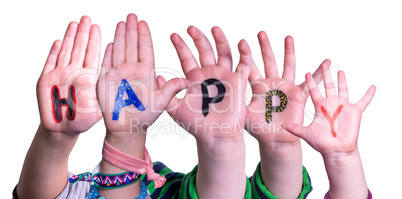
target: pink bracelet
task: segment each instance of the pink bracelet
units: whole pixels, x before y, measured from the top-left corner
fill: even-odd
[[[151,159],[146,147],[144,153],[144,160],[139,159],[126,154],[120,151],[108,144],[105,139],[104,143],[103,152],[102,150],[103,157],[106,161],[115,166],[122,169],[140,174],[147,174],[147,181],[155,181],[155,188],[161,187],[165,183],[166,179],[165,177],[160,175],[154,171]]]

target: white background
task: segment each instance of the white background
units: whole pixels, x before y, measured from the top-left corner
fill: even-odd
[[[10,198],[12,190],[17,183],[26,153],[40,122],[36,100],[35,87],[51,45],[54,40],[63,38],[65,29],[70,21],[78,21],[83,14],[92,17],[92,22],[100,25],[102,32],[102,53],[108,43],[112,42],[116,24],[125,19],[127,14],[134,13],[142,20],[149,22],[153,38],[156,58],[156,68],[160,75],[167,68],[177,71],[177,76],[183,76],[178,58],[169,38],[171,33],[176,32],[182,36],[197,56],[194,46],[186,31],[189,24],[200,28],[212,42],[210,30],[213,26],[220,26],[226,34],[232,48],[235,62],[238,61],[237,43],[242,39],[246,39],[251,46],[255,60],[261,71],[263,67],[256,34],[262,30],[267,31],[281,72],[282,68],[284,37],[288,34],[295,38],[297,64],[296,83],[302,83],[305,72],[312,72],[326,58],[332,59],[333,70],[343,69],[347,75],[351,101],[355,102],[361,98],[369,86],[375,84],[378,92],[364,114],[359,135],[359,146],[369,187],[376,198],[391,198],[400,197],[401,177],[401,121],[401,86],[400,79],[402,50],[401,7],[397,1],[337,1],[333,3],[318,1],[296,1],[292,2],[244,1],[240,3],[231,1],[86,1],[79,0],[61,1],[2,1],[0,8],[0,46],[1,90],[0,105],[1,109],[0,170],[0,198]],[[147,140],[147,145],[153,160],[162,161],[173,170],[188,173],[197,163],[196,145],[194,138],[180,129],[165,112],[156,122],[170,122],[171,130],[153,128]],[[75,173],[91,171],[101,159],[101,149],[105,131],[104,122],[100,121],[89,131],[81,135],[70,157],[69,170]],[[321,156],[307,145],[303,144],[303,163],[309,171],[314,189],[309,198],[322,198],[328,188],[328,182]],[[246,175],[251,176],[259,160],[258,146],[256,141],[246,133],[247,161]],[[306,116],[305,125],[312,121]],[[311,110],[311,101],[306,108]]]

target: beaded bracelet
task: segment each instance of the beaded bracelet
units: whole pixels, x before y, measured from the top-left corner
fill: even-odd
[[[98,187],[94,186],[91,186],[90,191],[87,196],[86,199],[106,199],[105,197],[101,197],[98,190]],[[146,199],[150,198],[149,195],[147,188],[144,182],[141,182],[141,193],[135,198],[133,199]]]

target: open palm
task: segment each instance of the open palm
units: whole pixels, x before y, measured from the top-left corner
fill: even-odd
[[[240,62],[235,72],[232,72],[232,61],[230,47],[223,33],[220,28],[214,27],[212,31],[215,41],[218,54],[218,61],[216,61],[212,47],[203,33],[196,28],[192,26],[188,28],[188,32],[194,41],[199,53],[201,67],[198,66],[197,62],[185,42],[176,34],[171,35],[171,39],[181,61],[183,71],[187,79],[191,81],[189,88],[183,99],[173,98],[168,110],[168,112],[172,117],[176,121],[184,128],[197,138],[206,139],[217,137],[235,137],[240,136],[245,115],[245,92],[247,80],[249,72],[249,67]],[[224,86],[226,91],[222,100],[218,103],[212,103],[208,104],[209,112],[205,117],[202,111],[202,104],[203,94],[201,88],[201,83],[210,78],[219,80]],[[218,95],[218,90],[213,86],[209,86],[208,96],[211,98]],[[164,82],[163,78],[158,78],[158,84],[162,86]],[[237,120],[238,129],[233,128]]]
[[[330,62],[327,64],[323,65],[322,71],[323,75],[326,97],[325,99],[321,94],[312,78],[311,74],[307,74],[306,77],[307,84],[315,107],[315,116],[313,121],[309,126],[305,127],[298,124],[286,123],[285,128],[291,133],[303,139],[315,149],[323,154],[335,153],[339,152],[343,153],[352,152],[357,149],[357,142],[361,118],[363,112],[370,102],[375,93],[375,87],[371,86],[361,100],[354,104],[350,103],[348,97],[348,92],[345,74],[342,70],[338,72],[338,95],[329,69]]]
[[[146,129],[155,121],[168,105],[172,97],[178,92],[186,87],[186,81],[177,78],[170,81],[158,90],[156,84],[154,56],[152,40],[149,28],[145,21],[137,22],[137,16],[133,14],[127,15],[127,22],[122,22],[118,23],[115,34],[114,43],[107,46],[97,89],[98,95],[108,132],[146,132]],[[126,107],[122,107],[117,119],[113,119],[117,93],[121,84],[123,84],[123,78],[131,88],[142,104],[144,108],[137,108],[132,104]]]
[[[37,84],[37,92],[39,108],[42,125],[47,131],[54,132],[59,132],[67,134],[78,134],[86,131],[101,119],[101,115],[97,99],[95,87],[98,75],[98,69],[100,61],[100,43],[101,39],[99,26],[95,25],[91,25],[91,19],[84,15],[79,23],[71,22],[68,27],[63,42],[55,41],[52,47],[41,76]],[[74,88],[75,102],[70,104],[71,107],[75,107],[73,117],[67,117],[67,106],[61,106],[61,117],[57,118],[54,113],[53,103],[52,100],[54,87],[58,87],[59,99],[68,98],[70,86]]]
[[[282,77],[279,76],[276,61],[267,36],[265,32],[259,32],[258,37],[264,64],[265,74],[266,78],[262,77],[251,56],[251,52],[248,47],[248,52],[247,63],[252,66],[251,72],[249,79],[253,92],[253,96],[247,110],[245,129],[260,142],[268,144],[271,143],[288,143],[297,142],[299,139],[282,128],[282,124],[286,122],[298,124],[303,124],[304,114],[304,108],[308,95],[305,81],[299,85],[295,85],[295,54],[293,37],[289,36],[285,38],[285,46],[284,69]],[[272,112],[272,117],[268,122],[266,117],[267,101],[266,97],[268,92],[271,92],[275,90],[279,90],[285,94],[287,102],[282,112]],[[277,96],[272,96],[272,107],[279,106],[281,99]],[[314,74],[316,82],[321,82],[320,66]]]

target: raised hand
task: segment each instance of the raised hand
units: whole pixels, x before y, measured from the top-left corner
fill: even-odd
[[[100,46],[101,39],[100,30],[97,25],[91,25],[91,19],[85,15],[79,23],[71,22],[68,27],[63,42],[58,40],[54,42],[44,68],[41,76],[38,81],[37,90],[38,102],[42,125],[45,130],[51,132],[57,132],[65,134],[78,134],[86,131],[96,123],[101,117],[95,87],[98,75],[98,70],[100,63]]]
[[[217,62],[211,45],[203,33],[196,28],[191,26],[187,29],[199,52],[200,67],[185,42],[176,34],[171,35],[171,39],[180,59],[183,71],[187,79],[191,82],[186,94],[183,99],[173,98],[167,111],[172,117],[177,122],[197,139],[198,157],[199,161],[196,182],[197,191],[199,198],[244,198],[246,185],[245,172],[245,146],[243,134],[243,128],[246,109],[245,102],[245,92],[248,76],[250,71],[249,67],[240,61],[235,72],[232,72],[232,60],[229,44],[220,28],[214,27],[212,31],[216,46],[218,57]],[[162,86],[165,82],[163,78],[159,76],[157,85]],[[240,55],[242,52],[242,41],[239,45]]]
[[[374,95],[376,90],[375,86],[371,86],[361,100],[354,104],[349,102],[348,92],[345,74],[342,70],[338,72],[338,95],[329,68],[330,62],[326,61],[322,68],[326,97],[322,96],[316,84],[312,79],[311,73],[306,75],[306,79],[308,86],[315,108],[315,116],[313,121],[309,126],[305,127],[298,124],[288,123],[284,124],[284,128],[293,134],[303,139],[316,150],[322,154],[324,161],[330,184],[329,196],[334,199],[341,198],[357,198],[366,199],[369,195],[362,165],[357,145],[360,123],[363,112],[370,102]]]
[[[330,61],[326,61],[322,69],[323,76],[326,95],[326,98],[323,97],[318,89],[316,84],[312,79],[311,74],[307,74],[306,77],[307,84],[315,107],[315,116],[313,121],[308,127],[303,127],[297,124],[287,123],[284,126],[289,132],[305,140],[306,142],[323,155],[333,153],[349,153],[357,150],[357,141],[362,113],[368,105],[373,97],[376,89],[375,86],[371,86],[361,100],[355,104],[349,103],[348,90],[345,75],[343,71],[338,71],[338,95],[337,93],[335,84],[332,79],[331,74],[329,69]]]
[[[247,108],[247,112],[245,129],[261,143],[269,144],[274,143],[290,143],[297,142],[298,138],[287,132],[280,126],[286,122],[290,123],[303,124],[304,114],[304,109],[308,96],[307,88],[305,82],[299,85],[295,85],[295,71],[296,63],[295,58],[294,41],[291,36],[285,37],[285,47],[284,68],[282,77],[279,76],[276,61],[267,36],[265,32],[259,32],[258,37],[264,63],[265,75],[265,79],[260,73],[251,56],[251,51],[248,49],[247,63],[253,67],[249,79],[253,93],[253,97]],[[317,70],[314,74],[314,78],[317,83],[321,81],[321,71],[319,66]],[[272,103],[270,105],[266,104],[268,100]]]
[[[141,159],[144,157],[146,134],[147,129],[160,115],[166,108],[175,94],[187,86],[186,81],[177,78],[169,81],[162,87],[157,87],[156,82],[154,56],[152,40],[149,28],[145,21],[138,21],[137,16],[133,14],[128,14],[126,22],[119,22],[116,27],[114,42],[107,46],[97,87],[98,98],[101,106],[107,131],[105,141],[120,151],[133,157]],[[106,198],[133,198],[139,195],[140,191],[140,182],[137,182],[121,189],[99,190],[99,193]],[[100,164],[101,172],[106,173],[120,173],[126,171],[111,164],[103,159]]]
[[[17,190],[19,198],[55,198],[62,192],[66,185],[68,176],[68,158],[78,138],[79,134],[86,131],[96,123],[101,117],[97,99],[95,87],[98,75],[98,69],[100,61],[100,46],[101,39],[100,30],[97,25],[91,25],[91,20],[88,16],[83,16],[79,24],[76,22],[71,22],[68,27],[63,41],[56,40],[52,47],[40,78],[37,84],[37,93],[41,122],[37,132],[26,157]],[[48,187],[45,189],[39,189],[36,187]],[[44,176],[52,176],[51,178],[43,177]]]
[[[172,34],[171,39],[180,59],[183,71],[186,77],[191,83],[184,98],[179,100],[175,96],[169,106],[168,112],[172,117],[175,120],[198,139],[207,140],[214,137],[231,138],[242,136],[241,134],[242,128],[235,128],[234,123],[238,121],[238,125],[242,125],[245,115],[245,91],[247,78],[250,70],[248,66],[240,62],[235,72],[232,72],[232,58],[229,44],[220,28],[214,27],[212,30],[216,45],[218,57],[217,62],[211,45],[203,33],[193,26],[188,28],[188,33],[192,38],[199,52],[200,66],[198,65],[196,60],[188,47],[179,35]],[[157,84],[164,85],[164,79],[159,76]],[[209,102],[202,100],[216,98]],[[209,89],[202,91],[202,87]],[[206,80],[210,80],[209,84]],[[218,126],[215,124],[223,124]]]
[[[258,37],[264,64],[265,79],[260,73],[252,58],[250,48],[246,45],[243,58],[244,62],[252,67],[249,79],[253,94],[250,104],[247,107],[247,113],[245,123],[245,129],[259,141],[261,161],[261,173],[262,179],[267,189],[274,195],[279,198],[295,198],[301,195],[303,174],[302,167],[302,155],[301,146],[299,138],[289,133],[281,125],[286,122],[290,122],[298,124],[303,124],[304,114],[304,109],[308,96],[307,87],[305,82],[299,85],[295,85],[295,69],[296,65],[295,56],[294,41],[291,35],[285,38],[284,70],[280,78],[274,55],[267,36],[265,32],[259,32]],[[321,82],[321,67],[319,67],[314,74],[316,82]]]
[[[113,44],[109,44],[106,50],[102,66],[101,73],[98,84],[98,97],[103,113],[106,126],[109,133],[115,133],[124,132],[135,133],[146,132],[147,127],[151,125],[167,107],[172,97],[178,92],[186,87],[186,81],[182,79],[172,79],[163,86],[158,88],[156,84],[155,69],[153,46],[150,31],[146,22],[142,21],[137,22],[137,16],[133,14],[127,15],[127,22],[122,22],[118,23]],[[121,102],[127,99],[131,102]]]

